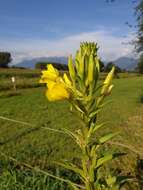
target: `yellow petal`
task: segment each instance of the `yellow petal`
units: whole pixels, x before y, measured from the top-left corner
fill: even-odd
[[[54,73],[51,72],[47,70],[48,71],[42,71],[42,75],[41,78],[46,81],[47,80],[51,80],[55,81],[56,80],[58,76]]]
[[[39,81],[39,83],[47,83],[41,78]]]
[[[40,82],[45,83],[47,83],[48,79],[49,80],[55,81],[59,76],[59,74],[58,70],[53,67],[52,64],[48,64],[50,65],[47,65],[47,70],[43,71],[42,72],[41,80],[42,79]]]
[[[57,82],[54,86],[53,84],[53,87],[48,89],[46,92],[46,95],[49,101],[56,101],[60,100],[69,99],[70,95],[70,94],[66,89],[63,84],[58,84]]]
[[[62,77],[57,77],[56,82],[59,83],[63,83],[64,85],[64,81]]]
[[[66,73],[64,73],[63,78],[65,82],[67,85],[71,86],[71,82],[68,77]]]
[[[47,85],[48,89],[52,89],[53,87],[56,83],[53,81],[49,80],[48,82],[47,80]]]
[[[59,75],[59,71],[55,68],[54,68],[52,64],[48,64],[47,66],[47,70],[52,73],[58,76]]]

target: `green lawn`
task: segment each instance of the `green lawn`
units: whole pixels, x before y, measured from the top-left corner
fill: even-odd
[[[38,165],[43,168],[51,165],[51,161],[64,158],[71,159],[77,155],[78,150],[76,146],[68,136],[50,131],[45,127],[48,127],[54,129],[68,128],[73,130],[81,126],[78,120],[69,110],[69,106],[67,102],[53,102],[55,103],[48,102],[44,94],[44,88],[40,87],[41,88],[21,89],[19,95],[15,96],[0,98],[0,116],[2,116],[13,119],[30,123],[33,127],[0,119],[0,145],[1,151],[33,165]],[[112,101],[107,105],[99,116],[98,122],[105,121],[109,121],[107,127],[105,127],[105,131],[121,131],[120,135],[114,140],[132,147],[142,155],[143,151],[143,105],[140,101],[141,96],[143,93],[143,77],[132,77],[134,78],[118,79],[114,79],[114,88],[111,96],[106,99]],[[137,155],[134,152],[124,149],[128,154],[116,162],[116,167],[119,167],[123,169],[125,173],[134,172]]]

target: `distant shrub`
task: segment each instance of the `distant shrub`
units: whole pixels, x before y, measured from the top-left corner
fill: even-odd
[[[36,69],[45,70],[48,64],[52,64],[55,68],[59,70],[64,71],[68,70],[68,66],[65,64],[61,63],[57,63],[45,62],[40,62],[36,63],[35,67]]]
[[[12,61],[11,54],[8,52],[0,52],[0,67],[3,68],[7,68],[9,63]]]

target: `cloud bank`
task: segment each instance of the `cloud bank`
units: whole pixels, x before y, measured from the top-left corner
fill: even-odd
[[[129,34],[125,36],[118,36],[109,31],[103,30],[97,30],[99,31],[88,32],[84,32],[79,34],[73,35],[56,40],[40,39],[33,39],[11,40],[13,39],[7,40],[0,40],[1,47],[4,47],[0,50],[10,51],[11,53],[12,51],[13,63],[17,63],[25,59],[30,59],[38,57],[60,56],[67,56],[72,53],[73,55],[75,52],[79,47],[80,42],[85,41],[92,41],[97,42],[100,48],[99,49],[99,55],[103,60],[107,61],[114,60],[120,57],[125,56],[131,56],[134,48],[129,42],[130,42],[136,37],[132,34]]]

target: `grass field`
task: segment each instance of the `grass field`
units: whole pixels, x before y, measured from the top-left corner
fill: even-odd
[[[63,158],[70,159],[76,158],[78,151],[76,146],[68,136],[51,131],[45,128],[57,129],[66,128],[73,130],[79,127],[80,123],[76,117],[69,110],[69,106],[67,102],[57,102],[52,103],[48,102],[44,94],[45,89],[42,87],[37,88],[19,89],[17,96],[2,96],[0,99],[0,116],[29,123],[32,126],[0,119],[0,151],[4,153],[34,166],[38,166],[43,169],[51,168],[54,160],[65,159]],[[105,127],[105,131],[120,131],[120,135],[113,141],[115,141],[121,144],[127,144],[126,148],[114,145],[115,149],[120,149],[127,153],[129,153],[114,163],[114,167],[121,169],[124,174],[129,174],[127,173],[135,174],[136,170],[136,162],[138,156],[143,159],[143,105],[140,100],[143,93],[143,77],[135,77],[114,79],[114,84],[115,86],[112,94],[108,99],[112,101],[104,108],[103,112],[99,115],[98,122],[104,121],[108,121],[107,127]],[[63,187],[56,187],[52,189],[63,189]],[[6,94],[5,90],[0,93]],[[45,189],[45,187],[41,187],[40,189]],[[14,185],[12,189],[16,189]],[[4,158],[1,158],[1,163]],[[0,180],[2,183],[3,178]],[[45,180],[43,176],[42,180]],[[11,189],[12,185],[9,189]]]

